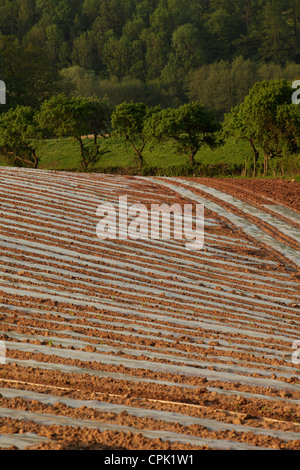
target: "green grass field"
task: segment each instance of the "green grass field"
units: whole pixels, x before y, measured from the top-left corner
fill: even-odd
[[[70,139],[54,139],[43,142],[38,151],[41,169],[72,170],[78,169],[80,165],[80,156],[78,143]],[[124,169],[137,167],[137,162],[134,153],[129,145],[126,147],[123,139],[114,137],[112,138],[103,139],[102,145],[102,149],[109,152],[102,156],[95,167],[97,171],[105,170],[108,168],[116,168]],[[251,160],[251,148],[244,142],[236,143],[231,139],[223,146],[213,151],[208,148],[204,148],[196,155],[196,161],[205,165],[211,165],[220,163],[237,164],[244,164],[246,154]],[[161,142],[163,143],[148,144],[144,152],[145,166],[149,168],[154,167],[164,169],[172,167],[181,167],[188,164],[188,158],[183,155],[179,155],[171,142]]]
[[[213,150],[206,147],[202,148],[196,156],[196,161],[201,168],[201,176],[232,176],[236,177],[251,176],[252,152],[248,143],[243,141],[237,142],[233,139],[228,139],[225,145]],[[80,155],[78,143],[71,139],[49,139],[42,143],[37,152],[40,159],[39,168],[48,170],[71,171],[80,171]],[[190,168],[188,158],[183,155],[179,155],[171,142],[148,144],[144,152],[145,166],[148,173],[179,176]],[[138,171],[138,163],[130,146],[125,146],[124,139],[115,137],[102,139],[102,149],[110,152],[103,155],[91,171],[114,173],[134,173]],[[291,161],[271,162],[270,176],[293,177],[300,181],[300,158]],[[0,166],[9,165],[7,159],[0,155]],[[246,159],[248,170],[246,176],[244,172]]]
[[[70,169],[79,167],[80,158],[78,145],[74,140],[60,139],[57,139],[44,142],[39,149],[39,155],[41,159],[40,168],[54,169]],[[251,159],[251,149],[246,143],[242,143],[237,144],[233,141],[228,141],[226,145],[216,150],[212,151],[208,148],[204,148],[196,155],[196,160],[205,164],[222,163],[244,163],[246,152]],[[102,148],[111,152],[102,157],[96,167],[98,168],[113,167],[120,167],[122,168],[136,165],[134,154],[130,146],[126,148],[123,138],[113,138],[103,139]],[[189,162],[185,156],[178,155],[172,143],[168,142],[162,143],[148,144],[144,152],[145,161],[147,166],[164,167],[182,165]]]

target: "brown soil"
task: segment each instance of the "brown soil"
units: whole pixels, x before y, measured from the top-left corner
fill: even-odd
[[[128,195],[128,203],[191,203],[188,199],[161,185],[162,179],[152,179],[30,171],[1,168],[0,173],[0,303],[0,338],[6,345],[6,361],[0,368],[0,434],[11,436],[11,449],[17,448],[13,440],[32,432],[42,438],[42,442],[28,444],[25,449],[58,450],[190,450],[236,448],[300,449],[299,406],[300,401],[299,365],[293,361],[293,342],[299,339],[299,267],[260,240],[252,239],[239,228],[211,210],[209,202],[217,202],[225,208],[257,224],[265,232],[289,247],[299,250],[299,244],[274,227],[194,188],[194,192],[207,198],[205,217],[212,223],[206,227],[207,242],[202,252],[188,252],[181,241],[158,243],[131,240],[101,241],[96,237],[97,207],[104,201],[115,201],[119,195]],[[188,181],[196,181],[232,195],[267,212],[265,205],[281,204],[296,211],[300,210],[299,183],[275,181],[196,179],[171,182],[185,188]],[[299,223],[277,215],[279,219],[299,230]]]
[[[300,211],[300,182],[277,179],[256,180],[250,179],[230,179],[226,178],[222,179],[206,178],[197,178],[193,181],[198,181],[226,192],[249,202],[257,202],[260,204],[270,203],[270,201],[266,201],[266,198],[276,203],[282,204],[295,210]]]

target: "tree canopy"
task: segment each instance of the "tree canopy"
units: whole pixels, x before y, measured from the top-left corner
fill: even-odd
[[[103,153],[97,139],[99,135],[104,136],[109,131],[110,119],[109,108],[107,102],[94,97],[89,98],[79,97],[69,97],[64,94],[58,94],[43,102],[36,118],[41,128],[45,132],[50,136],[65,137],[72,137],[79,144],[81,159],[81,166],[83,170],[86,170],[92,165],[96,163]],[[85,138],[92,134],[94,138],[94,142],[92,146],[85,142]]]
[[[195,157],[198,151],[202,146],[206,145],[211,148],[218,146],[218,139],[217,132],[221,129],[215,118],[215,112],[205,107],[199,102],[192,103],[183,105],[178,108],[173,108],[165,109],[158,113],[154,113],[146,120],[145,131],[150,137],[154,137],[158,139],[164,138],[169,139],[175,142],[177,151],[184,154],[189,158],[191,165],[195,165]]]
[[[144,164],[143,152],[145,148],[147,141],[153,137],[145,130],[147,121],[154,113],[158,113],[160,109],[148,107],[145,103],[139,103],[131,101],[130,103],[124,102],[117,106],[112,115],[112,123],[113,131],[115,135],[121,136],[125,139],[125,143],[129,143],[138,159],[140,168],[142,168]]]
[[[232,135],[238,139],[245,139],[249,141],[254,153],[254,171],[260,150],[264,156],[264,174],[267,174],[270,159],[277,157],[281,157],[287,154],[299,153],[300,149],[300,108],[292,102],[292,90],[291,83],[284,80],[271,80],[256,83],[250,91],[242,103],[236,107],[228,114],[225,117],[223,125],[223,132],[227,135]]]
[[[11,108],[8,112],[4,113],[0,116],[0,150],[14,166],[25,166],[37,168],[38,166],[39,159],[37,155],[37,149],[42,137],[42,132],[40,127],[38,124],[34,110],[28,106],[18,106],[15,108]]]
[[[239,56],[245,61],[250,60],[256,64],[273,64],[278,67],[285,67],[287,63],[300,64],[300,9],[299,0],[162,0],[0,0],[0,61],[1,79],[7,82],[9,102],[15,104],[17,96],[18,104],[35,105],[49,90],[50,85],[57,89],[57,73],[78,67],[91,79],[93,73],[99,82],[107,80],[132,80],[130,89],[135,90],[136,80],[148,85],[142,100],[153,106],[152,95],[159,93],[160,103],[165,102],[166,106],[177,106],[189,100],[205,100],[190,83],[199,76],[189,75],[200,70],[200,74],[206,73],[203,68],[226,62],[232,65]],[[235,79],[243,98],[248,91],[247,84],[253,75],[248,67],[243,79],[245,84]],[[117,102],[135,98],[122,96]],[[207,81],[204,88],[212,86]],[[98,96],[102,95],[100,83]],[[86,96],[93,94],[89,88]],[[232,98],[232,90],[227,97]],[[249,80],[246,76],[249,70]]]

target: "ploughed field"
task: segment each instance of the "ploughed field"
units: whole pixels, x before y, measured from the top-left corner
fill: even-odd
[[[0,448],[24,449],[190,450],[211,449],[300,449],[299,405],[300,401],[299,368],[300,356],[299,331],[300,293],[299,287],[300,241],[299,182],[122,177],[106,175],[65,173],[9,168],[0,168],[0,339],[6,350],[0,369]],[[205,245],[202,251],[188,251],[181,240],[100,240],[96,235],[97,207],[107,201],[117,206],[119,196],[128,196],[128,204],[181,204],[202,203],[205,207]]]

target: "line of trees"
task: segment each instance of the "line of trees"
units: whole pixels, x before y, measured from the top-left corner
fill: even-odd
[[[141,170],[144,164],[143,152],[147,143],[154,139],[166,138],[175,142],[178,151],[188,156],[191,164],[195,165],[195,155],[204,144],[213,147],[217,145],[217,137],[216,132],[220,130],[220,126],[215,118],[215,113],[199,103],[192,103],[183,105],[176,109],[171,108],[162,110],[159,106],[155,107],[150,107],[143,103],[133,102],[124,102],[118,106],[112,112],[107,101],[96,97],[87,98],[83,97],[70,97],[65,94],[58,94],[43,102],[37,111],[28,106],[17,106],[0,116],[0,151],[7,156],[13,165],[38,167],[39,161],[37,150],[43,138],[66,137],[72,138],[77,142],[80,153],[80,166],[83,171],[90,169],[96,164],[104,153],[101,142],[110,135],[123,136],[125,145],[130,144]],[[85,139],[88,135],[93,139]]]
[[[215,112],[198,101],[185,104],[175,108],[162,108],[158,106],[149,106],[141,102],[124,102],[111,109],[107,100],[98,98],[72,97],[62,93],[43,101],[40,107],[36,110],[28,106],[19,105],[0,116],[0,151],[8,156],[12,164],[31,166],[37,169],[39,161],[37,150],[42,139],[54,137],[71,137],[78,143],[81,170],[85,171],[94,167],[104,153],[102,140],[113,135],[122,136],[125,146],[130,146],[133,155],[136,159],[141,170],[144,165],[144,150],[151,141],[164,139],[173,142],[175,151],[186,157],[191,167],[196,165],[195,157],[202,147],[215,148],[224,144],[229,135],[238,140],[246,140],[253,152],[253,165],[255,177],[258,158],[262,154],[264,158],[264,174],[268,173],[269,161],[275,157],[280,158],[300,154],[300,106],[292,103],[292,84],[284,80],[273,80],[256,83],[244,100],[230,112],[226,114],[222,124],[217,120]],[[84,139],[88,135],[92,139]]]

